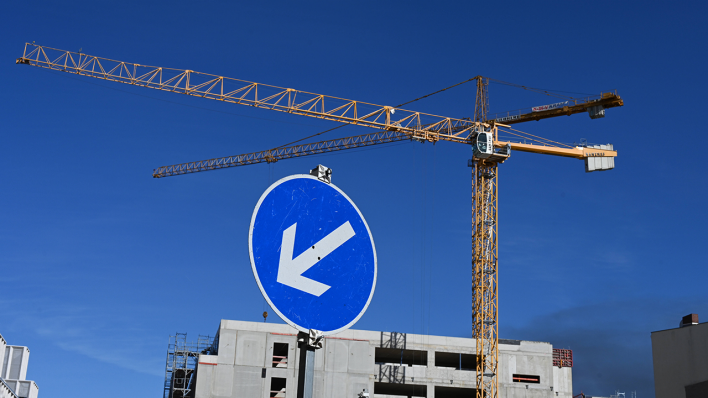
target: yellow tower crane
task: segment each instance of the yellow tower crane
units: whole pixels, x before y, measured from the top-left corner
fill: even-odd
[[[473,150],[472,167],[473,214],[472,233],[472,275],[473,307],[472,336],[476,341],[476,397],[494,398],[498,397],[498,298],[497,294],[498,256],[498,165],[506,160],[512,151],[519,151],[584,159],[586,171],[613,169],[617,153],[611,145],[567,145],[524,133],[510,126],[517,123],[585,112],[592,118],[604,117],[605,109],[624,105],[616,91],[579,99],[570,97],[561,102],[503,114],[488,119],[488,78],[476,76],[477,92],[473,118],[452,118],[402,109],[398,106],[384,106],[186,70],[149,66],[113,60],[26,43],[23,54],[15,63],[23,64],[149,88],[322,119],[377,129],[374,133],[306,144],[283,146],[258,152],[160,167],[153,172],[153,177],[158,178],[285,159],[406,140],[425,142],[447,141],[471,145]],[[516,138],[500,140],[499,131]]]

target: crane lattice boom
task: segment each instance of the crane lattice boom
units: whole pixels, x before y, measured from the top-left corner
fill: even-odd
[[[383,131],[375,133],[307,144],[279,148],[234,156],[224,157],[160,167],[153,171],[153,177],[158,178],[199,172],[267,162],[272,163],[284,159],[313,155],[342,150],[359,148],[373,145],[389,143],[406,140],[410,140],[410,136],[398,132]]]
[[[157,67],[119,61],[27,43],[22,57],[17,59],[16,63],[72,73],[106,80],[216,100],[350,124],[403,133],[428,141],[442,140],[466,143],[475,124],[471,120],[451,118],[324,95],[187,70]]]
[[[623,106],[623,101],[616,92],[605,92],[595,96],[590,96],[583,98],[575,98],[557,103],[548,105],[496,114],[492,119],[486,120],[490,122],[504,123],[508,125],[562,116],[569,116],[575,114],[588,112],[592,118],[604,117],[604,109]]]

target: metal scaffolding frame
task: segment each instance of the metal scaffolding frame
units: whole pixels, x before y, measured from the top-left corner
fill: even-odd
[[[177,333],[169,338],[167,355],[163,398],[187,398],[194,397],[195,393],[194,388],[196,384],[196,372],[199,358],[199,354],[215,354],[214,342],[219,340],[214,337],[199,335],[197,342],[187,342],[187,333]]]
[[[393,348],[406,349],[407,334],[398,332],[385,332],[381,331],[381,339],[380,348]]]
[[[406,380],[406,366],[402,364],[403,358],[401,353],[401,364],[400,366],[389,364],[378,364],[379,369],[377,378],[379,382],[405,384]],[[381,337],[380,348],[386,348],[406,350],[407,334],[398,332],[385,332],[381,331]]]

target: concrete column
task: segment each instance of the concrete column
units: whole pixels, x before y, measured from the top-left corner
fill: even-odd
[[[433,349],[427,351],[427,360],[426,375],[426,379],[431,380],[430,372],[428,372],[428,369],[434,369],[435,365],[435,350]],[[427,394],[427,398],[435,398],[435,384],[433,383],[426,384]]]

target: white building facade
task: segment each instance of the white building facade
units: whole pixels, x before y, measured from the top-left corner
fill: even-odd
[[[38,386],[34,381],[26,380],[27,369],[30,351],[28,347],[8,345],[5,339],[0,334],[0,398],[37,398],[38,394]]]
[[[450,398],[474,396],[476,368],[475,340],[466,338],[391,333],[350,329],[324,339],[323,347],[315,351],[314,398],[355,398],[365,390],[374,398],[424,397],[429,398]],[[210,355],[204,354],[199,355],[195,378],[190,382],[196,398],[297,398],[299,351],[297,343],[297,331],[288,325],[222,320]],[[498,381],[500,398],[548,398],[553,397],[572,398],[572,354],[567,350],[554,350],[550,343],[513,340],[500,340]]]

